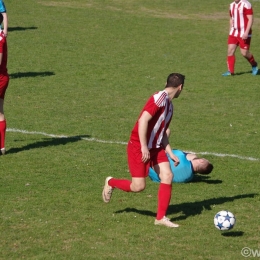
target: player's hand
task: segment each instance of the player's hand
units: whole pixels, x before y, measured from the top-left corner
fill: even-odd
[[[145,147],[141,147],[142,157],[142,162],[144,162],[144,163],[150,160],[150,154],[149,150],[147,146],[143,146]]]
[[[171,157],[171,158],[174,162],[174,166],[178,166],[178,165],[180,162],[178,157],[173,154],[169,156]]]
[[[248,34],[246,33],[245,32],[242,36],[242,39],[245,40],[248,38]]]

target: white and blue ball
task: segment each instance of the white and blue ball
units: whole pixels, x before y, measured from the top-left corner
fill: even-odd
[[[214,224],[217,229],[222,230],[229,230],[233,228],[235,224],[236,220],[234,214],[229,211],[225,210],[223,210],[219,212],[214,216]]]

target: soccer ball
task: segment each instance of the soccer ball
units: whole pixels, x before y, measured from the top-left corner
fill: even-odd
[[[234,214],[228,211],[224,210],[223,210],[219,212],[214,216],[214,224],[217,229],[222,230],[229,230],[233,228],[235,224],[236,220]]]

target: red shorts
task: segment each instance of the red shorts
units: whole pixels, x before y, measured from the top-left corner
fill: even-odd
[[[6,90],[8,86],[9,80],[9,76],[7,75],[0,75],[0,98],[3,99],[4,99]]]
[[[168,158],[164,149],[162,148],[158,148],[150,149],[150,161],[146,162],[147,163],[142,162],[142,154],[141,149],[139,145],[135,145],[133,142],[129,141],[127,148],[128,160],[128,164],[131,176],[134,177],[141,177],[143,178],[148,176],[149,172],[149,168],[160,163],[165,162],[169,162]]]
[[[251,37],[249,37],[245,40],[240,37],[229,35],[228,40],[228,44],[234,44],[238,46],[242,49],[247,49],[248,51],[250,47]]]

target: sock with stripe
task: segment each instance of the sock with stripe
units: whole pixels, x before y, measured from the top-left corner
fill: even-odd
[[[252,67],[256,67],[257,66],[257,62],[255,60],[253,54],[250,58],[246,58],[251,65]]]

